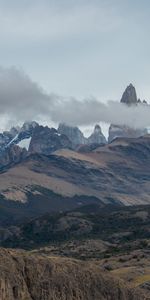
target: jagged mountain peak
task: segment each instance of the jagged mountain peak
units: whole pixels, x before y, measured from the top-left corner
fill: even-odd
[[[39,125],[36,121],[26,121],[25,123],[24,121],[23,127],[22,125],[21,131],[28,130],[30,130],[32,128],[33,129]]]
[[[86,144],[86,139],[80,129],[76,126],[72,126],[68,125],[65,123],[60,123],[58,127],[58,132],[61,134],[63,134],[67,136],[72,143],[73,147],[77,147],[75,146],[82,144]]]
[[[101,133],[101,131],[102,133],[101,128],[99,124],[96,124],[94,128],[94,132],[97,133]]]
[[[132,83],[130,83],[125,90],[123,94],[120,102],[129,105],[137,104],[138,102],[136,91],[136,90]]]
[[[9,131],[5,131],[2,133],[0,133],[0,151],[5,151],[5,149],[11,146],[16,144],[20,145],[20,141],[21,142],[32,137],[33,132],[36,127],[40,125],[37,122],[33,121],[30,122],[26,122],[21,126],[23,127],[17,126],[13,126]]]
[[[80,129],[76,126],[70,126],[64,123],[60,123],[58,128],[58,132],[67,136],[72,143],[73,148],[77,149],[76,148],[77,146],[82,145],[100,144],[104,144],[106,143],[106,139],[102,132],[101,128],[99,124],[96,124],[92,134],[87,138],[86,138]]]
[[[101,128],[99,124],[96,124],[94,128],[94,131],[93,132],[87,140],[87,144],[106,144],[106,139],[102,132]]]
[[[135,138],[147,134],[147,129],[145,128],[138,129],[132,128],[126,125],[126,126],[114,124],[111,124],[109,128],[109,133],[108,142],[110,142],[114,139],[118,137],[128,137]],[[136,90],[132,83],[130,83],[125,90],[123,94],[120,102],[129,106],[136,105],[147,105],[147,103],[144,99],[142,102],[140,98],[137,98]]]
[[[48,155],[53,152],[60,149],[66,148],[71,149],[72,147],[71,141],[69,139],[66,135],[60,133],[54,128],[50,128],[47,126],[37,126],[34,130],[33,132],[31,141],[29,147],[29,153],[39,153],[43,154]]]

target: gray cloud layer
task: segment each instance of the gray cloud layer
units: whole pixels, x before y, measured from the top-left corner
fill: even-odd
[[[44,120],[50,123],[51,121],[56,123],[65,122],[72,125],[76,125],[80,126],[84,125],[88,126],[99,122],[114,123],[120,125],[128,125],[137,128],[146,127],[150,125],[150,106],[145,105],[141,105],[134,107],[128,107],[118,102],[110,101],[106,104],[103,103],[94,98],[86,99],[82,101],[72,98],[67,99],[53,94],[47,94],[38,84],[34,82],[21,70],[15,68],[5,69],[0,67],[0,107],[1,127],[7,125],[23,122],[27,120]]]

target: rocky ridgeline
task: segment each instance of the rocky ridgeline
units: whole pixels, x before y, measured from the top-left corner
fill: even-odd
[[[32,122],[25,122],[22,127],[17,126],[10,129],[10,131],[5,131],[2,133],[0,133],[0,151],[2,151],[11,146],[15,144],[19,144],[22,140],[26,139],[31,138],[34,130],[38,125],[38,123],[34,121]]]
[[[7,151],[5,150],[15,145],[17,145],[23,148],[23,144],[22,141],[27,140],[29,141],[27,149],[27,151],[29,147],[29,151],[33,152],[33,151],[41,153],[46,146],[46,150],[44,152],[50,153],[56,150],[63,148],[75,149],[78,145],[91,144],[106,144],[106,139],[101,130],[101,127],[98,125],[96,125],[93,132],[89,138],[85,138],[84,135],[78,127],[73,127],[68,125],[64,123],[59,124],[58,131],[54,128],[50,128],[47,126],[44,127],[33,121],[34,122],[28,122],[24,123],[22,127],[16,126],[18,127],[12,127],[9,131],[5,131],[0,134],[0,152]]]
[[[24,123],[22,127],[14,127],[9,130],[11,131],[6,131],[0,134],[0,168],[18,162],[24,158],[28,155],[32,153],[37,153],[47,155],[51,154],[57,150],[64,149],[78,150],[79,146],[84,145],[88,145],[91,147],[88,149],[93,149],[92,145],[98,145],[105,144],[106,140],[103,134],[99,125],[96,125],[93,132],[89,138],[85,138],[83,134],[78,127],[72,127],[65,124],[60,124],[57,131],[55,128],[50,128],[47,126],[41,126],[37,123],[33,121]]]
[[[99,144],[106,144],[107,142],[105,137],[102,132],[101,127],[98,125],[96,125],[93,132],[88,138],[84,137],[83,133],[82,133],[78,127],[73,127],[69,126],[64,123],[61,123],[58,128],[58,132],[67,136],[72,143],[73,147],[75,148],[80,145],[84,145]]]
[[[101,127],[97,124],[94,129],[91,135],[87,139],[82,132],[78,127],[74,126],[70,126],[64,123],[60,123],[57,130],[46,126],[40,126],[37,122],[33,121],[31,122],[25,122],[22,127],[12,127],[9,131],[5,131],[2,133],[0,133],[0,166],[5,166],[12,163],[20,161],[25,156],[30,153],[38,153],[48,155],[53,152],[62,148],[71,149],[76,151],[87,152],[94,150],[97,146],[106,144],[107,142],[105,137],[102,132]],[[109,143],[113,140],[118,137],[123,137],[136,138],[143,135],[147,134],[147,129],[134,129],[127,126],[122,126],[115,124],[111,124],[109,130],[109,134],[108,141]],[[126,89],[121,99],[121,103],[128,106],[135,105],[147,105],[147,102],[145,100],[141,101],[137,96],[135,88],[131,83]],[[23,150],[21,149],[26,148]]]

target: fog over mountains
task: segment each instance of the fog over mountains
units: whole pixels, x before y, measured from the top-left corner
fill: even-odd
[[[65,148],[67,149],[78,150],[82,145],[82,150],[87,151],[91,151],[99,145],[103,145],[112,141],[118,137],[135,138],[146,135],[148,132],[147,128],[141,125],[139,129],[135,127],[136,121],[136,113],[135,118],[130,120],[133,121],[128,123],[128,118],[125,124],[121,125],[118,122],[118,118],[116,118],[114,122],[110,124],[109,130],[108,141],[106,139],[99,124],[94,125],[93,132],[86,138],[83,133],[77,126],[69,125],[66,123],[60,122],[57,129],[55,128],[44,127],[39,123],[34,121],[26,122],[21,126],[18,125],[13,127],[9,130],[0,133],[0,149],[2,161],[2,166],[5,160],[5,154],[6,156],[6,163],[10,162],[9,161],[9,155],[10,157],[12,152],[17,154],[17,159],[21,156],[26,154],[17,148],[11,148],[15,145],[18,145],[19,147],[24,148],[31,153],[40,153],[48,155],[53,152],[57,150]],[[135,87],[131,83],[126,89],[123,94],[119,104],[122,109],[128,111],[129,116],[135,109],[135,112],[144,110],[148,112],[150,108],[149,104],[145,100],[143,101],[137,98]],[[91,118],[94,117],[92,109],[91,110]],[[80,114],[74,113],[74,118]],[[130,126],[132,122],[134,122],[134,126]],[[83,112],[83,118],[86,116]],[[62,114],[66,113],[65,109]],[[91,105],[93,103],[87,102]],[[119,110],[119,117],[121,112]],[[80,103],[82,107],[83,104]],[[73,110],[76,112],[77,110]]]
[[[43,89],[21,70],[15,68],[5,69],[0,67],[0,104],[1,128],[10,128],[12,124],[14,125],[23,123],[26,120],[33,120],[50,124],[64,122],[72,126],[93,125],[100,122],[103,122],[129,126],[135,128],[141,128],[149,126],[150,112],[150,106],[145,102],[138,100],[133,85],[129,86],[128,91],[132,90],[131,94],[129,93],[131,103],[136,105],[131,105],[129,110],[128,101],[123,101],[127,97],[126,93],[120,104],[120,101],[109,101],[105,103],[93,97],[87,99],[79,100],[73,97],[67,98],[54,94],[48,94]]]
[[[142,285],[134,286],[134,281],[139,271],[138,264],[140,254],[145,259],[142,269],[142,274],[149,273],[149,257],[140,253],[134,254],[135,247],[148,247],[149,232],[148,227],[150,196],[150,136],[147,129],[150,107],[147,101],[138,99],[135,87],[131,84],[126,88],[119,102],[102,103],[95,99],[80,101],[71,98],[67,100],[61,97],[45,94],[38,86],[23,74],[24,80],[20,92],[15,84],[12,89],[12,109],[11,114],[8,107],[7,118],[9,124],[15,121],[17,125],[0,133],[0,247],[21,248],[31,250],[31,252],[16,250],[1,249],[0,255],[2,259],[1,268],[2,272],[1,283],[2,300],[11,299],[16,300],[24,299],[24,295],[41,300],[48,299],[52,292],[56,300],[61,300],[68,295],[68,299],[107,299],[150,299],[143,296],[149,294],[145,278]],[[108,277],[112,267],[108,265],[108,259],[111,264],[111,257],[120,251],[120,255],[126,254],[126,248],[129,252],[130,260],[133,265],[127,278],[119,277],[125,281],[124,287],[116,279],[115,275]],[[110,122],[108,140],[106,138],[100,125],[100,121]],[[91,134],[85,136],[80,127],[75,124],[88,126],[94,123]],[[9,102],[4,102],[8,95],[5,86],[3,86],[2,111],[4,112]],[[56,124],[55,128],[46,126],[42,121],[42,116],[48,124],[49,117]],[[20,122],[29,114],[32,120],[24,123],[20,127]],[[47,275],[45,294],[44,299],[42,283]],[[119,256],[119,269],[123,266],[124,256]],[[81,262],[78,258],[92,260],[89,264]],[[129,284],[133,268],[134,272],[131,288]],[[87,289],[89,282],[94,288],[93,292]],[[70,286],[68,293],[64,286],[64,282]],[[26,98],[21,98],[23,90]],[[43,280],[39,275],[43,270]],[[35,109],[31,106],[37,101]],[[99,259],[98,269],[96,269],[97,261]],[[8,273],[11,264],[12,272]],[[65,260],[58,256],[66,256]],[[83,286],[79,286],[83,278]],[[77,296],[70,297],[70,293]],[[19,74],[16,70],[16,79]],[[15,105],[15,99],[19,100]],[[112,287],[108,290],[108,284]],[[33,286],[33,292],[29,286]],[[49,257],[56,255],[53,259]],[[69,243],[71,238],[71,248]]]

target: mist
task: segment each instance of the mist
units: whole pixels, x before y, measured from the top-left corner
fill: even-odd
[[[1,67],[0,70],[0,109],[1,127],[6,127],[26,121],[34,120],[42,123],[43,122],[48,124],[55,123],[64,122],[71,125],[84,126],[89,126],[99,122],[111,123],[119,125],[127,125],[134,128],[139,128],[148,127],[150,124],[150,106],[143,104],[136,106],[129,107],[117,101],[109,101],[105,102],[93,97],[81,100],[71,97],[66,98],[53,93],[49,94],[45,91],[42,88],[20,69],[14,67],[5,69]]]

